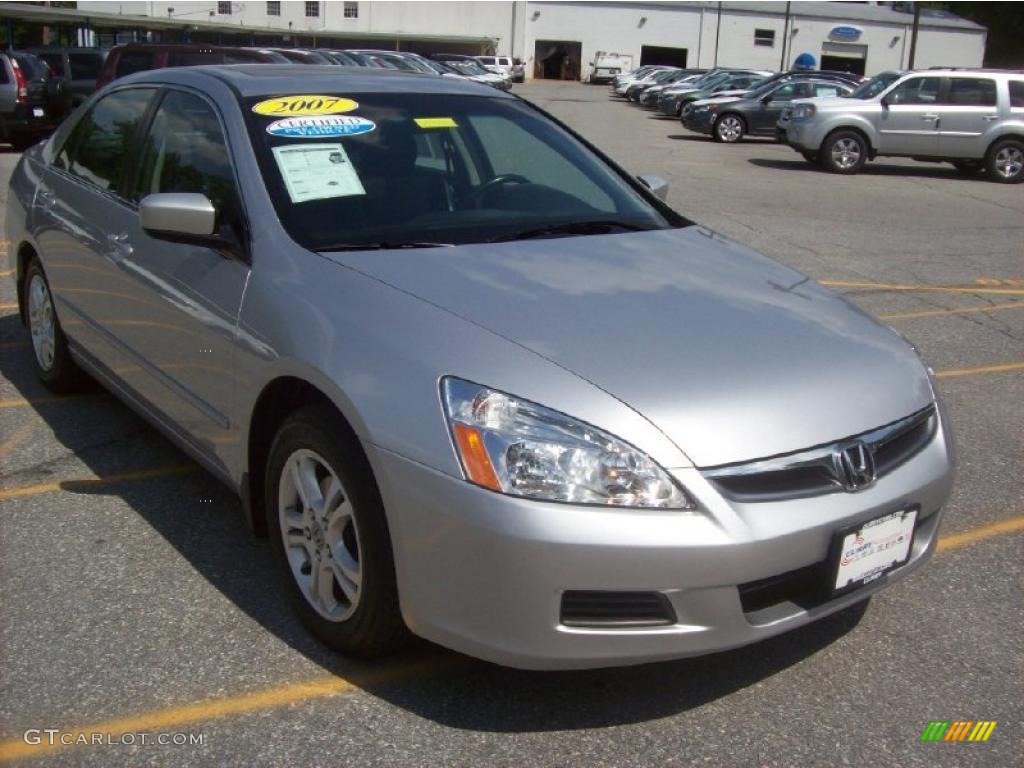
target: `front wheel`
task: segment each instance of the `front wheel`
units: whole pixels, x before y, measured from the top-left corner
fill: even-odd
[[[745,125],[743,121],[738,115],[728,114],[718,118],[714,124],[712,133],[714,140],[723,143],[734,143],[739,141],[743,136],[745,132]]]
[[[867,159],[868,150],[866,142],[860,134],[854,131],[837,131],[829,136],[825,141],[819,155],[822,166],[830,172],[842,174],[855,174],[861,170]]]
[[[267,529],[278,563],[289,585],[293,606],[308,629],[326,644],[343,653],[364,657],[379,656],[396,646],[406,633],[400,613],[392,549],[383,506],[370,468],[354,436],[335,411],[327,407],[310,407],[296,412],[284,422],[272,444],[266,478]]]
[[[986,169],[990,178],[1001,183],[1019,183],[1024,182],[1024,143],[1016,139],[1008,139],[999,142],[992,146],[986,158]]]

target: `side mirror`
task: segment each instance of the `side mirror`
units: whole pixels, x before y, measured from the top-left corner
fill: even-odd
[[[645,186],[660,200],[665,201],[667,197],[669,185],[667,181],[660,177],[652,175],[640,175],[636,178]]]
[[[761,103],[765,105],[769,104],[773,99],[773,98],[772,94],[768,94],[761,98]]]
[[[139,215],[142,228],[152,235],[168,239],[183,238],[194,239],[211,238],[215,236],[216,220],[216,210],[212,203],[206,196],[196,193],[159,193],[147,196],[139,204]]]
[[[888,109],[890,105],[890,103],[887,97],[883,97],[880,99],[880,103],[883,108],[884,109]]]

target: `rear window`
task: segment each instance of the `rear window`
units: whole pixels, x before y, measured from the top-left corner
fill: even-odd
[[[1009,84],[1010,106],[1017,108],[1024,108],[1024,81],[1014,80],[1010,80]]]
[[[170,54],[168,62],[169,67],[196,66],[224,63],[224,54],[219,51],[177,51]]]
[[[98,53],[69,53],[68,57],[71,73],[71,79],[76,80],[95,80],[99,77],[104,61],[103,55]]]
[[[116,77],[120,78],[137,72],[149,70],[155,68],[155,57],[154,53],[145,51],[122,51],[119,55],[115,72]]]
[[[65,76],[64,60],[62,54],[58,52],[45,52],[35,54],[48,65],[55,75],[62,77]]]
[[[32,55],[24,54],[15,54],[14,58],[20,68],[29,80],[36,80],[45,79],[49,73],[49,66],[40,59]]]

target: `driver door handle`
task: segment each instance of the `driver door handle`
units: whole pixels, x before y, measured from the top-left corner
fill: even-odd
[[[932,121],[938,121],[940,118],[940,116],[936,114],[926,114],[921,116],[921,120]]]
[[[117,260],[121,260],[131,255],[133,251],[132,247],[129,242],[129,236],[127,232],[113,233],[107,235],[107,240],[111,247],[109,252],[112,259]]]

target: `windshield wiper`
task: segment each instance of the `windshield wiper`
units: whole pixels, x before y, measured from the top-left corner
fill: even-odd
[[[441,247],[455,247],[452,243],[405,241],[399,242],[376,241],[364,243],[340,243],[318,246],[314,249],[318,252],[352,251],[369,250],[388,250],[430,248]]]
[[[487,240],[491,243],[538,238],[562,234],[593,235],[608,234],[617,229],[627,231],[648,231],[650,227],[614,220],[586,220],[545,226],[499,236]]]

